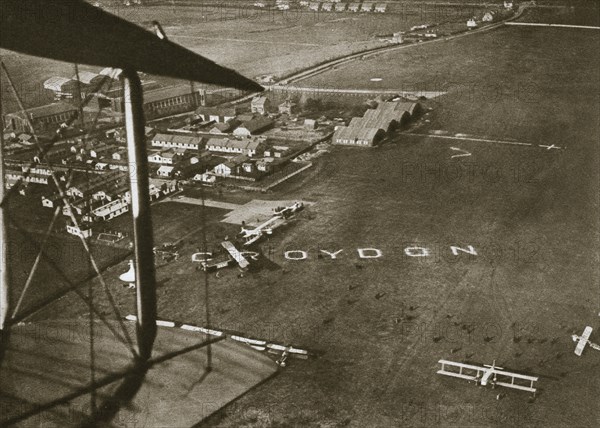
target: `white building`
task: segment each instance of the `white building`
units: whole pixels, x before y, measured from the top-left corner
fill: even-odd
[[[152,147],[175,148],[184,149],[199,150],[202,146],[203,140],[201,137],[193,136],[188,136],[169,134],[165,134],[159,133],[154,136],[151,141]]]
[[[71,224],[67,224],[66,229],[68,233],[77,236],[85,238],[88,238],[92,236],[92,228],[87,225],[82,224],[83,228],[83,230],[76,226]]]
[[[219,152],[237,154],[243,154],[250,157],[254,156],[261,148],[261,144],[259,141],[247,139],[237,140],[213,138],[208,141],[206,146],[207,150],[214,152]]]
[[[374,11],[378,13],[385,13],[387,8],[387,4],[383,3],[379,3],[381,4],[376,4],[375,7]]]
[[[97,218],[103,220],[108,220],[116,217],[124,213],[129,211],[129,198],[123,197],[110,202],[102,206],[92,210],[92,214]]]
[[[254,113],[263,114],[267,113],[270,105],[269,99],[265,96],[257,96],[252,99],[251,104],[251,112]]]
[[[193,181],[207,183],[211,184],[215,182],[217,178],[213,175],[206,173],[199,174],[201,173],[195,175],[192,179]]]
[[[176,153],[171,150],[166,150],[168,151],[156,152],[148,156],[148,162],[153,163],[157,163],[165,165],[171,165],[177,162],[180,157],[180,155]]]
[[[160,165],[162,166],[158,169],[157,174],[159,176],[168,178],[171,177],[174,168],[173,166],[165,165]]]

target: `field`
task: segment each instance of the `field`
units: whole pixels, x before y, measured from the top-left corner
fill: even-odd
[[[570,335],[590,325],[599,330],[599,174],[600,36],[595,32],[567,29],[509,27],[471,37],[409,48],[349,65],[311,78],[306,85],[398,88],[448,91],[447,95],[426,103],[434,109],[414,128],[375,149],[334,148],[332,153],[315,161],[316,167],[282,185],[270,198],[314,201],[294,223],[262,245],[265,269],[241,276],[235,268],[208,276],[212,325],[310,349],[317,357],[304,361],[292,360],[280,374],[204,422],[209,426],[323,426],[383,427],[480,426],[593,427],[600,423],[598,357],[590,348],[578,359]],[[155,222],[171,240],[190,233],[180,259],[157,269],[160,318],[200,324],[204,323],[204,277],[189,261],[199,235],[192,224],[176,225],[199,215],[197,207],[182,209],[158,204]],[[540,377],[536,400],[518,391],[488,389],[434,374],[440,358],[488,365],[493,360],[506,369]],[[70,295],[46,308],[44,318],[76,318],[85,316],[87,310]],[[105,275],[123,313],[133,310],[133,292],[119,286],[116,277],[127,268],[123,264]],[[211,241],[230,231],[219,222],[220,211],[210,213]],[[360,260],[359,249],[380,249],[382,257]],[[285,258],[285,251],[304,252],[307,259],[292,261]],[[478,254],[452,253],[451,246],[471,248]],[[454,147],[472,154],[454,159]],[[230,199],[240,204],[245,198],[238,192]],[[339,252],[334,259],[320,251]],[[382,82],[370,82],[375,74]]]
[[[246,3],[234,3],[226,7],[196,5],[190,6],[157,5],[140,8],[108,7],[109,12],[147,28],[153,19],[159,21],[170,39],[223,65],[234,68],[252,78],[265,74],[285,75],[309,66],[353,52],[384,45],[379,36],[407,29],[414,25],[433,22],[464,21],[479,7],[465,6],[444,7],[437,5],[422,5],[408,3],[393,14],[378,16],[370,14],[336,13],[315,13],[304,10],[280,11],[260,11]],[[2,50],[0,53],[27,108],[52,102],[52,95],[41,86],[45,80],[54,76],[70,77],[74,75],[72,64],[31,57]],[[2,91],[5,112],[16,110],[17,106],[9,86],[3,82]],[[165,84],[182,83],[150,75],[149,79]],[[100,68],[81,65],[80,70],[98,72]]]
[[[397,142],[371,151],[340,149],[333,154],[311,179],[288,184],[285,195],[317,201],[309,216],[275,243],[275,260],[283,269],[263,274],[254,281],[230,278],[221,305],[217,296],[212,300],[216,307],[242,307],[219,316],[222,326],[241,324],[249,331],[262,329],[324,353],[317,360],[292,366],[273,381],[245,397],[210,423],[226,426],[249,424],[383,426],[594,426],[600,417],[594,397],[600,386],[592,375],[598,364],[594,354],[578,360],[572,353],[571,333],[586,324],[593,325],[599,309],[597,260],[598,154],[595,142],[600,134],[594,108],[598,105],[598,35],[569,30],[548,46],[554,30],[506,29],[473,39],[465,38],[434,52],[421,51],[424,58],[417,63],[398,58],[364,64],[399,79],[436,73],[451,82],[465,82],[469,92],[453,91],[436,102],[428,124],[414,134],[434,129],[564,147],[560,150],[398,135]],[[524,395],[510,392],[498,402],[495,393],[434,375],[438,358],[483,362],[495,359],[511,369],[539,375],[541,392],[533,404]],[[319,78],[346,83],[369,73],[354,66]],[[404,256],[403,248],[413,245],[428,247],[435,256],[418,259]],[[357,258],[356,248],[381,248],[385,257],[368,262]],[[478,257],[452,257],[450,245],[470,245],[478,250]],[[307,250],[309,260],[292,262],[284,260],[284,250]],[[317,259],[317,249],[344,250],[337,260]],[[472,152],[472,157],[451,159],[451,145]],[[520,82],[536,85],[522,94],[516,90]],[[268,301],[269,311],[256,309]],[[221,291],[223,277],[214,284]]]

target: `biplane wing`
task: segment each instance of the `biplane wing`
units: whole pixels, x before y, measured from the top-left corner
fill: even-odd
[[[593,330],[593,328],[589,326],[586,326],[581,336],[573,336],[575,340],[579,339],[574,352],[577,356],[581,356],[584,349],[586,345]]]
[[[439,374],[459,378],[471,381],[476,381],[481,377],[480,372],[482,373],[486,370],[484,367],[461,363],[454,362],[446,360],[440,360],[437,362],[441,364],[441,369],[436,372]],[[459,372],[451,371],[446,370],[446,366],[454,367],[459,369]]]
[[[221,244],[226,251],[230,254],[233,259],[237,262],[239,266],[243,269],[249,266],[249,263],[245,258],[235,247],[231,242],[227,241],[223,241]]]
[[[272,343],[266,344],[266,347],[268,352],[277,354],[281,354],[284,362],[288,355],[295,358],[304,359],[308,359],[308,351],[303,349],[295,348],[292,346],[285,346]]]
[[[34,0],[1,0],[0,5],[0,26],[2,33],[0,40],[0,47],[30,55],[62,61],[108,67],[115,67],[175,78],[219,85],[253,91],[263,91],[262,86],[230,69],[218,65],[214,62],[130,22],[102,10],[81,0],[60,1]]]
[[[502,381],[495,380],[495,384],[506,387],[525,391],[534,393],[537,390],[534,387],[534,382],[538,381],[538,377],[531,376],[500,370],[494,370],[495,375],[507,377],[511,379],[510,383]],[[515,383],[515,380],[521,380],[527,382],[529,382],[529,386]]]
[[[286,346],[270,343],[266,345],[268,346],[266,347],[274,351],[284,352],[288,352],[292,354],[304,355],[308,356],[308,351],[290,346]]]

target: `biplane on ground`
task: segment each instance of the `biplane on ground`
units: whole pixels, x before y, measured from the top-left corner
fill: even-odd
[[[530,392],[535,395],[536,389],[533,384],[538,381],[538,377],[525,375],[507,371],[500,367],[496,366],[495,359],[492,365],[485,365],[481,366],[456,362],[445,360],[439,360],[438,363],[441,364],[441,369],[436,372],[446,376],[455,377],[475,382],[475,384],[485,386],[490,382],[492,387],[499,386]]]
[[[593,330],[593,328],[589,326],[586,326],[581,336],[576,335],[572,335],[573,342],[577,342],[577,344],[574,352],[577,356],[581,356],[584,349],[587,344],[592,348],[600,351],[600,345],[590,342],[589,338]]]

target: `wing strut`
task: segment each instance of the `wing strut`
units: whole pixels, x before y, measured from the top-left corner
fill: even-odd
[[[133,220],[136,280],[137,335],[139,355],[141,359],[146,360],[150,358],[156,334],[156,288],[153,249],[153,236],[152,223],[148,193],[149,184],[148,173],[148,162],[146,150],[144,127],[143,98],[141,84],[137,72],[131,69],[124,69],[122,74],[124,83],[125,122],[127,143],[131,197],[131,207]]]

